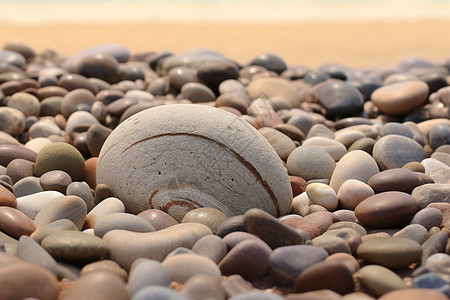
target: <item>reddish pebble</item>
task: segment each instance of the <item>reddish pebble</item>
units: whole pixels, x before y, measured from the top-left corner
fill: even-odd
[[[291,175],[289,176],[288,176],[290,181],[293,193],[293,197],[295,197],[300,194],[306,191],[307,182],[302,178],[297,176],[293,176]]]
[[[2,206],[0,209],[0,231],[5,233],[17,239],[22,235],[26,235],[28,236],[35,231],[36,228],[34,224],[32,219],[31,219],[26,215],[22,212],[14,208],[6,206]]]
[[[14,208],[17,208],[17,201],[15,195],[8,190],[8,189],[1,185],[0,186],[0,206],[6,206]]]
[[[85,162],[85,180],[88,184],[91,189],[95,189],[96,185],[96,172],[98,157],[94,157],[87,159]]]

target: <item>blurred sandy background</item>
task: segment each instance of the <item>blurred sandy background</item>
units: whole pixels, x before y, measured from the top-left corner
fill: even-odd
[[[68,55],[72,55],[82,49],[99,43],[117,43],[125,45],[133,52],[170,50],[175,53],[182,53],[192,48],[209,48],[214,49],[239,62],[245,63],[260,53],[270,52],[281,56],[290,64],[299,64],[315,68],[326,63],[336,63],[357,68],[367,68],[377,66],[393,66],[406,56],[418,56],[437,61],[450,56],[450,2],[445,0],[429,1],[367,1],[357,2],[349,0],[339,1],[321,1],[319,6],[309,1],[262,1],[266,5],[260,6],[258,1],[215,1],[221,5],[201,5],[202,1],[186,2],[179,0],[170,0],[166,7],[159,1],[111,1],[99,1],[96,6],[87,2],[56,4],[52,1],[19,1],[17,5],[0,1],[0,45],[15,38],[29,44],[38,52],[50,47]]]

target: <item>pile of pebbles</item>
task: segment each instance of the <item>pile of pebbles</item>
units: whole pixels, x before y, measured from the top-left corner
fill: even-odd
[[[437,63],[418,57],[405,58],[394,67],[375,67],[369,70],[357,70],[331,63],[314,69],[303,66],[287,66],[283,59],[273,54],[260,54],[244,66],[215,51],[200,48],[187,53],[155,52],[133,54],[123,45],[109,44],[94,46],[68,58],[51,48],[39,54],[23,42],[9,42],[0,50],[0,299],[316,299],[430,299],[448,299],[450,292],[450,59]],[[120,199],[154,181],[151,175],[129,177],[129,170],[117,168],[114,174],[126,187],[119,187],[104,181],[106,171],[97,172],[103,144],[112,135],[118,144],[126,136],[154,130],[137,122],[127,131],[116,135],[116,127],[150,111],[164,111],[160,106],[175,104],[215,107],[213,115],[232,116],[256,132],[258,145],[252,136],[227,135],[225,142],[216,144],[224,148],[229,141],[235,148],[227,150],[246,164],[251,156],[266,170],[281,171],[275,178],[262,174],[259,182],[281,187],[288,181],[282,197],[289,196],[288,209],[273,211],[258,205],[258,193],[250,200],[224,202],[231,210],[254,200],[253,206],[238,214],[228,215],[218,208],[189,206],[183,214],[174,215],[170,209],[176,201],[156,207],[128,210],[134,199]],[[157,149],[148,147],[132,157],[123,152],[117,163],[130,160],[133,164],[151,164],[147,157],[152,157],[167,169],[186,177],[197,177],[196,171],[186,172],[183,153],[169,162],[165,150],[190,146],[171,141]],[[223,186],[222,190],[251,187],[252,179],[233,168],[236,186]],[[223,160],[204,150],[198,170],[211,168],[206,164]],[[171,124],[177,114],[161,115],[153,118]],[[196,109],[190,109],[186,125],[195,124]],[[214,129],[203,126],[202,131],[220,136]],[[228,176],[226,168],[210,176]],[[247,165],[247,169],[257,172],[255,165]]]

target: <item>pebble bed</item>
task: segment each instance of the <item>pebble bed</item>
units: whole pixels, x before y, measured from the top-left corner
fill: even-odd
[[[244,66],[215,51],[200,48],[187,53],[153,52],[132,54],[124,45],[108,44],[94,46],[69,57],[50,49],[39,53],[23,42],[9,42],[0,51],[0,299],[279,299],[387,299],[430,300],[449,299],[450,289],[450,58],[439,63],[416,57],[407,57],[395,66],[358,70],[331,63],[312,70],[306,66],[289,66],[275,54],[260,54]],[[209,186],[213,206],[198,207],[204,196],[198,187],[214,179],[221,183]],[[139,191],[152,187],[155,192],[139,206]],[[235,129],[231,135],[216,129],[222,127]],[[159,130],[165,133],[145,138],[146,134]],[[126,141],[126,137],[139,136],[139,142]],[[156,137],[170,136],[156,145]],[[155,164],[165,165],[159,169],[150,168]],[[170,190],[162,196],[161,187]],[[139,150],[126,155],[130,148]],[[256,180],[243,171],[255,174]]]

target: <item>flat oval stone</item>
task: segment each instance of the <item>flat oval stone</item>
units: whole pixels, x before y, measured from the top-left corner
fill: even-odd
[[[67,186],[66,193],[67,196],[77,196],[83,199],[86,204],[88,212],[92,210],[95,206],[94,197],[91,190],[89,186],[86,182],[72,182]]]
[[[47,299],[57,299],[59,290],[57,277],[44,268],[27,263],[18,263],[0,267],[0,286],[2,286],[2,298],[7,299],[24,299],[28,298]]]
[[[221,237],[225,237],[227,234],[238,231],[245,231],[244,225],[243,222],[243,215],[236,215],[238,216],[234,216],[230,217],[221,223],[221,225],[219,226],[216,234]]]
[[[438,203],[443,202],[448,203],[449,201],[448,196],[450,192],[450,184],[441,183],[437,183],[431,184],[431,183],[416,187],[411,194],[417,202],[420,209],[427,207],[430,203]]]
[[[151,232],[155,231],[154,227],[149,223],[142,219],[132,214],[124,213],[111,213],[103,216],[98,219],[94,226],[94,234],[101,238],[109,231],[118,229],[125,230],[133,232]]]
[[[173,217],[166,213],[160,210],[156,209],[149,209],[144,211],[143,211],[137,215],[139,217],[145,220],[151,224],[155,229],[156,230],[160,230],[174,225],[179,224]]]
[[[209,227],[214,234],[216,233],[218,228],[222,222],[228,218],[226,214],[219,210],[214,208],[208,207],[203,207],[201,208],[197,208],[190,211],[182,218],[182,223],[191,223],[189,222],[199,223],[203,224]]]
[[[341,117],[345,117],[354,115],[362,111],[364,100],[360,91],[351,85],[345,82],[341,81],[335,81],[326,83],[318,88],[317,92],[318,102],[324,106],[328,115]]]
[[[99,271],[88,273],[81,277],[72,284],[63,292],[64,298],[71,299],[87,299],[93,295],[100,300],[112,299],[125,300],[130,298],[126,287],[126,283],[117,275],[107,271],[103,271],[99,270]]]
[[[158,231],[146,233],[139,233],[120,230],[114,230],[107,233],[103,238],[109,245],[111,255],[111,259],[119,263],[124,269],[129,270],[133,262],[137,259],[142,257],[149,258],[161,261],[172,251],[180,247],[191,248],[198,240],[204,236],[212,234],[211,230],[205,225],[197,223],[186,223],[172,226]]]
[[[223,239],[215,235],[208,235],[199,239],[193,246],[192,251],[200,255],[208,258],[218,264],[222,258],[226,255],[227,251],[227,246]]]
[[[42,208],[36,216],[34,220],[35,227],[40,227],[60,219],[67,219],[71,221],[81,230],[86,220],[87,208],[86,204],[83,199],[77,196],[64,196],[48,203],[44,206]]]
[[[394,234],[393,237],[409,238],[410,239],[415,241],[420,244],[424,243],[428,238],[428,232],[426,228],[421,225],[417,224],[410,224]]]
[[[363,241],[357,250],[357,256],[372,263],[378,264],[390,268],[397,269],[406,268],[410,265],[420,260],[422,256],[422,249],[420,244],[410,239],[394,237],[381,237],[379,238],[375,238]]]
[[[345,146],[341,143],[332,139],[324,137],[318,136],[316,137],[312,137],[305,140],[302,145],[304,146],[307,145],[315,146],[320,148],[326,151],[335,161],[339,161],[347,152],[347,150]]]
[[[330,181],[330,185],[335,191],[339,191],[342,184],[349,179],[355,179],[367,183],[370,177],[371,177],[379,172],[377,163],[368,153],[361,150],[356,150],[349,152],[342,157],[333,172]]]
[[[358,281],[366,288],[377,296],[381,296],[391,291],[405,289],[407,286],[399,276],[389,269],[379,265],[368,265],[360,269],[356,274]]]
[[[450,144],[450,126],[447,124],[436,124],[436,125],[432,127],[430,131],[428,136],[430,144],[430,145],[433,149],[437,149],[439,146],[443,145]]]
[[[415,214],[410,223],[413,224],[419,224],[426,228],[428,230],[429,230],[433,227],[441,227],[444,217],[443,213],[438,209],[436,208],[431,207],[427,207],[421,210],[420,210]]]
[[[269,270],[270,263],[269,260],[272,251],[269,246],[256,240],[250,240],[246,240],[239,243],[230,250],[220,262],[218,265],[223,275],[227,276],[228,275],[239,274],[244,278],[249,280],[263,277]]]
[[[327,210],[332,211],[336,209],[338,204],[338,199],[335,191],[329,186],[325,184],[321,183],[310,183],[306,188],[306,193],[309,199],[314,203],[322,206],[326,208]]]
[[[314,264],[324,260],[328,257],[328,253],[322,248],[310,245],[295,245],[293,246],[287,246],[278,248],[273,251],[270,258],[271,272],[272,277],[277,284],[288,287],[292,287],[299,274],[300,274],[306,269]]]
[[[184,98],[188,99],[194,103],[206,102],[210,102],[214,101],[216,97],[215,96],[211,89],[204,85],[200,83],[195,82],[191,82],[183,85],[181,89],[181,94],[182,94]]]
[[[35,138],[43,138],[41,137],[47,138],[51,136],[59,136],[61,135],[61,131],[60,127],[56,124],[54,120],[46,119],[38,121],[37,122],[31,125],[28,131],[29,136],[34,139]]]
[[[119,65],[116,58],[109,54],[91,54],[83,57],[78,63],[76,72],[79,74],[89,78],[93,77],[101,79],[107,82],[112,84],[117,83],[120,79]]]
[[[295,143],[287,136],[275,129],[268,127],[263,127],[258,130],[269,142],[275,150],[279,156],[283,160],[287,159],[289,155],[296,147]]]
[[[39,180],[41,185],[43,189],[47,191],[52,190],[58,191],[62,193],[65,193],[67,188],[72,182],[70,175],[65,172],[61,170],[53,170],[55,171],[50,171],[42,175]]]
[[[107,214],[114,213],[124,213],[125,209],[124,204],[118,199],[114,197],[108,197],[102,201],[91,210],[86,216],[86,221],[85,228],[93,228],[98,219],[103,216]]]
[[[300,102],[300,97],[297,91],[293,85],[289,81],[282,78],[273,77],[271,78],[261,78],[252,80],[248,86],[247,91],[249,98],[253,100],[261,97],[268,99],[275,97],[282,97],[287,99],[292,105],[292,107],[297,107]]]
[[[380,138],[375,144],[373,150],[373,156],[382,170],[396,168],[400,168],[406,164],[413,161],[417,161],[419,162],[426,158],[425,152],[420,144],[409,138],[398,135],[390,135]]]
[[[17,109],[22,112],[25,116],[25,117],[34,116],[39,116],[40,110],[40,103],[38,99],[34,96],[28,93],[20,92],[13,94],[7,103],[7,106],[10,107]]]
[[[328,254],[331,255],[337,253],[346,253],[351,254],[352,252],[349,245],[346,242],[346,241],[341,238],[336,236],[326,235],[322,235],[313,239],[313,245],[317,247],[319,247],[327,251]]]
[[[424,184],[429,183],[433,183],[432,179],[425,175],[418,173],[412,171],[404,168],[395,168],[393,169],[385,170],[371,177],[367,182],[370,187],[377,193],[389,191],[399,191],[407,193],[411,193],[415,187]]]
[[[22,146],[15,145],[9,144],[4,144],[0,145],[0,165],[6,167],[12,160],[20,158],[28,160],[34,162],[36,158],[37,154],[33,151]]]
[[[67,118],[67,122],[65,128],[66,133],[71,136],[73,136],[74,132],[72,131],[78,126],[84,126],[89,127],[96,124],[99,124],[98,120],[89,112],[85,111],[75,111]]]
[[[419,300],[423,299],[436,300],[444,300],[449,298],[446,295],[440,292],[429,289],[419,288],[402,288],[404,289],[395,290],[387,293],[378,299],[381,300]]]
[[[61,193],[56,191],[42,191],[40,192],[31,194],[25,196],[17,197],[17,209],[21,211],[25,214],[32,219],[34,219],[41,209],[47,204],[54,201],[56,199],[60,198],[65,195]]]
[[[348,294],[354,291],[354,283],[352,274],[345,264],[335,261],[321,261],[309,267],[300,274],[296,280],[293,291],[296,293],[302,293],[319,290],[331,290],[342,295]]]
[[[1,231],[17,239],[21,236],[24,235],[28,236],[35,231],[36,228],[31,219],[26,215],[20,211],[14,208],[6,206],[0,206],[0,231]]]
[[[41,267],[51,272],[56,276],[58,276],[59,272],[57,263],[51,255],[40,245],[36,241],[29,237],[24,235],[19,238],[19,242],[17,246],[16,254],[15,255],[24,261]]]
[[[289,173],[291,175],[299,176],[307,181],[313,179],[329,179],[331,176],[336,166],[334,159],[325,151],[315,146],[301,146],[293,150],[290,154],[286,162]]]
[[[292,140],[300,142],[304,140],[305,138],[305,134],[297,127],[293,125],[289,124],[283,124],[276,124],[271,127],[279,131],[280,131],[292,139]]]
[[[362,242],[362,239],[360,234],[355,230],[351,228],[344,228],[346,227],[338,229],[328,230],[322,235],[325,236],[333,236],[338,237],[342,239],[347,243],[350,248],[352,254],[356,254],[357,249]]]
[[[355,208],[355,214],[360,222],[367,226],[377,228],[385,228],[401,226],[409,223],[419,208],[416,200],[410,195],[406,193],[393,191],[395,192],[386,192],[380,193],[365,199]]]
[[[344,130],[338,133],[336,133],[335,137],[335,141],[336,141],[342,144],[347,148],[348,148],[354,143],[360,139],[364,138],[367,136],[362,132],[357,130],[353,130],[349,129],[351,130]]]
[[[266,140],[249,124],[233,114],[207,106],[181,104],[154,107],[134,115],[123,122],[110,134],[103,147],[99,157],[97,169],[97,182],[109,185],[114,194],[123,201],[128,211],[136,213],[152,207],[162,209],[179,220],[190,210],[199,207],[207,206],[219,209],[229,216],[241,214],[253,207],[259,207],[275,215],[284,215],[291,209],[292,193],[288,176],[277,154]],[[145,168],[141,168],[143,153],[147,153],[145,157]],[[198,167],[201,160],[205,160],[205,169]],[[142,186],[142,178],[147,178],[146,184]],[[146,130],[136,130],[137,124]],[[123,154],[131,159],[121,160]],[[250,186],[247,178],[254,178]],[[172,169],[171,164],[180,166]]]
[[[61,142],[55,142],[43,148],[39,153],[36,159],[35,168],[35,176],[41,176],[48,171],[57,170],[62,170],[69,174],[73,181],[83,181],[85,170],[84,159],[80,152],[73,146],[67,143]]]
[[[147,286],[152,286],[156,285],[161,286],[168,286],[170,283],[170,277],[167,269],[163,266],[161,262],[154,260],[142,258],[135,261],[129,273],[128,285],[130,293],[132,296],[137,293],[141,289]]]
[[[219,61],[215,62],[206,62],[200,65],[197,69],[198,73],[197,75],[200,80],[213,88],[217,88],[222,81],[233,79],[237,79],[239,74],[238,66],[234,63],[230,61]]]
[[[66,230],[73,230],[77,231],[78,229],[75,224],[71,221],[67,219],[60,219],[38,228],[29,236],[34,240],[39,243],[41,243],[44,238],[56,232]]]
[[[416,80],[414,81],[399,82],[383,86],[375,90],[371,95],[371,99],[382,113],[394,115],[403,115],[422,105],[427,98],[429,91],[428,85],[425,82]]]
[[[70,115],[76,111],[79,105],[86,105],[90,107],[94,101],[94,94],[90,91],[86,89],[82,88],[78,88],[71,91],[66,94],[63,98],[61,102],[60,107],[61,112],[67,119]]]
[[[80,263],[85,263],[109,257],[109,246],[105,241],[98,237],[78,231],[70,230],[63,230],[51,234],[43,239],[41,243],[42,247],[44,247],[49,254],[53,256],[57,260],[75,264]]]
[[[247,211],[244,215],[243,221],[246,231],[259,237],[273,249],[283,246],[294,245],[301,245],[307,243],[310,239],[309,235],[304,231],[293,229],[293,228],[282,223],[266,212],[256,208]]]
[[[0,185],[0,206],[6,206],[14,208],[17,208],[17,200],[14,194],[2,185]]]
[[[168,271],[171,280],[180,283],[184,283],[190,278],[195,275],[200,274],[207,274],[212,276],[218,279],[221,279],[221,272],[217,265],[209,259],[199,255],[195,254],[182,254],[178,255],[172,256],[163,261],[162,264]]]
[[[95,124],[90,126],[87,132],[86,141],[88,149],[92,156],[98,156],[103,145],[109,135],[112,131],[111,129],[101,125],[102,124]]]
[[[359,180],[353,179],[349,179],[344,181],[340,187],[337,194],[340,206],[344,208],[354,210],[358,204],[367,198],[374,195],[374,191],[370,186],[363,182]]]
[[[329,256],[324,260],[327,261],[334,261],[339,262],[343,264],[349,269],[352,274],[356,273],[360,268],[360,265],[358,261],[353,255],[345,253],[336,253]]]

